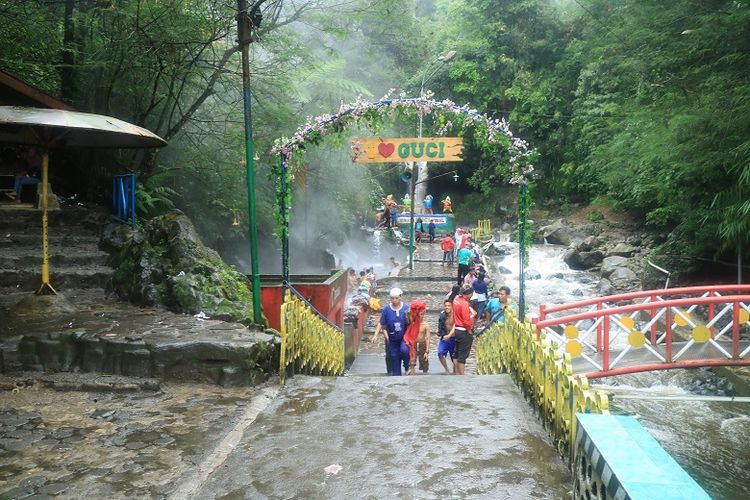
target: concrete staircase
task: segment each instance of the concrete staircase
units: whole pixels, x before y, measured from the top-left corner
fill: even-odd
[[[107,216],[105,211],[74,207],[63,207],[63,210],[49,212],[48,236],[51,284],[58,290],[73,289],[104,288],[111,277],[114,270],[107,265],[108,254],[99,249],[99,231]],[[41,212],[30,207],[4,204],[0,206],[0,295],[33,292],[41,284],[42,244]]]

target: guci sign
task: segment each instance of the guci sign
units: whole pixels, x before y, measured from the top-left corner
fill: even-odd
[[[359,163],[413,162],[417,161],[438,162],[463,161],[461,156],[463,148],[463,138],[438,137],[440,138],[360,138],[352,140],[353,162]]]

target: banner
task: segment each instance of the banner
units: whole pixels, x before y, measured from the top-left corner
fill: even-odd
[[[353,162],[360,163],[415,162],[419,161],[436,162],[462,161],[463,142],[462,138],[452,137],[440,137],[436,138],[361,138],[353,139],[352,144],[354,155]]]

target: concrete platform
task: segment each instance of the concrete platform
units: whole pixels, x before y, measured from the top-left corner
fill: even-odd
[[[351,376],[332,378],[295,376],[268,407],[258,416],[252,428],[234,448],[233,452],[199,489],[188,493],[190,498],[295,498],[318,499],[345,498],[377,499],[386,498],[568,498],[571,485],[569,472],[521,395],[508,376],[459,377],[455,376],[371,377]],[[326,472],[326,467],[340,465],[339,473]]]

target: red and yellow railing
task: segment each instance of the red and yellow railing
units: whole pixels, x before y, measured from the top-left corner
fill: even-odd
[[[583,373],[592,378],[647,371],[704,366],[727,366],[750,365],[750,340],[742,339],[741,330],[750,321],[750,285],[724,285],[718,286],[680,288],[637,292],[593,299],[549,307],[541,306],[539,319],[536,323],[537,334],[555,340],[560,350],[573,358],[576,373]]]
[[[519,322],[515,317],[509,316],[505,325],[494,324],[487,328],[476,341],[477,374],[495,374],[508,372],[534,407],[538,408],[540,416],[562,454],[568,454],[571,444],[575,442],[576,428],[575,413],[609,413],[609,402],[606,393],[590,390],[587,377],[574,377],[570,354],[561,354],[556,341],[549,341],[544,335],[538,336],[534,325]]]
[[[327,320],[306,300],[294,288],[288,287],[285,292],[284,301],[281,307],[281,342],[279,375],[283,384],[287,375],[298,373],[313,375],[342,375],[345,365],[345,355],[344,334],[337,326]]]

